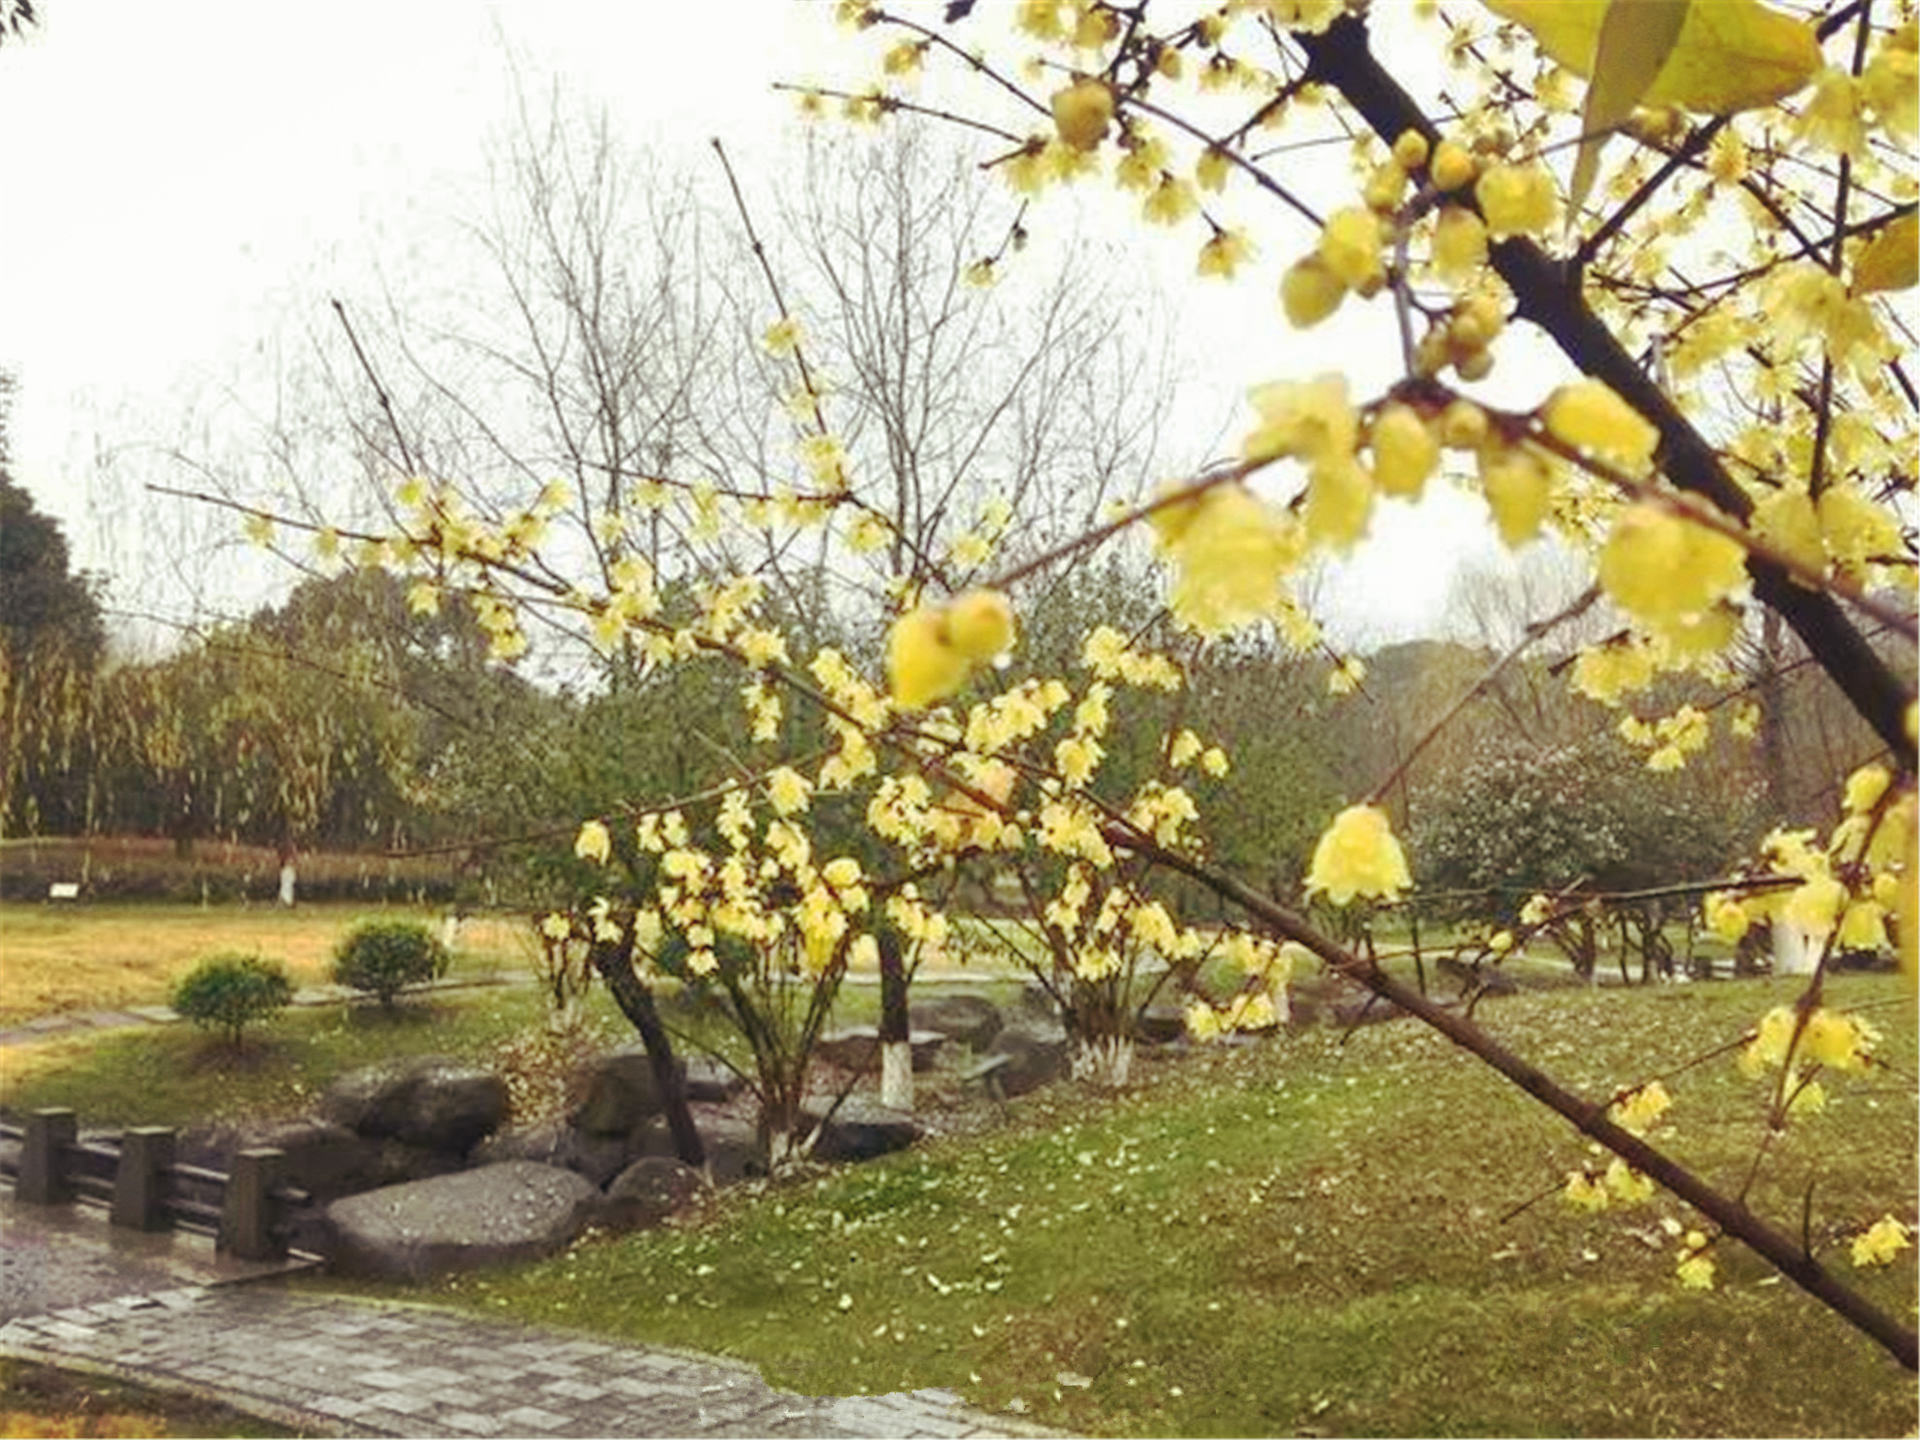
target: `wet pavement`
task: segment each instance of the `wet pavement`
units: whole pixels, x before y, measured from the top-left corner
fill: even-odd
[[[750,1367],[730,1360],[496,1320],[438,1307],[366,1300],[278,1284],[288,1266],[248,1265],[218,1256],[199,1237],[115,1232],[102,1213],[81,1206],[29,1207],[0,1194],[0,1354],[186,1391],[291,1426],[323,1434],[389,1436],[639,1436],[926,1437],[1039,1436],[1051,1432],[972,1409],[954,1392],[930,1389],[875,1396],[815,1397],[774,1389]]]

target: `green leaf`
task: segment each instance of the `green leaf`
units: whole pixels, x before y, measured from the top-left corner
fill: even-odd
[[[1576,215],[1595,181],[1602,150],[1610,133],[1626,120],[1651,87],[1675,47],[1690,11],[1690,0],[1611,0],[1601,24],[1596,54],[1582,121],[1582,136],[1570,191],[1569,218]]]

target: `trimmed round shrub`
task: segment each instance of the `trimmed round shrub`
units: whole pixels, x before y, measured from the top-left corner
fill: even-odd
[[[281,963],[253,954],[223,953],[204,958],[175,985],[171,998],[172,1008],[200,1027],[225,1030],[228,1040],[237,1046],[245,1026],[271,1016],[291,1002],[294,993],[291,981]]]
[[[423,923],[399,920],[374,920],[356,925],[336,946],[331,975],[335,982],[378,997],[382,1007],[391,1007],[400,991],[411,985],[421,984],[445,974],[450,960],[449,952]]]

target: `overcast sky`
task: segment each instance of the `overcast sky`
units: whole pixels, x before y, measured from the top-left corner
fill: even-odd
[[[317,326],[327,293],[368,294],[379,275],[430,263],[439,237],[484,194],[486,154],[512,122],[515,75],[536,95],[557,78],[570,98],[604,106],[622,143],[654,149],[670,167],[707,167],[706,137],[723,136],[750,191],[793,157],[794,104],[770,83],[873,73],[832,22],[830,5],[776,0],[715,0],[705,5],[436,0],[298,6],[229,0],[158,6],[150,0],[48,0],[42,25],[0,51],[0,363],[20,381],[13,419],[14,473],[65,524],[80,563],[126,577],[154,542],[131,498],[99,481],[94,456],[176,438],[178,417],[261,354]],[[1156,254],[1181,319],[1183,351],[1206,380],[1183,389],[1173,453],[1213,442],[1248,384],[1339,367],[1384,380],[1378,353],[1328,351],[1324,336],[1296,337],[1256,291],[1190,279],[1194,236]],[[1416,510],[1387,506],[1374,536],[1328,595],[1336,634],[1382,640],[1420,631],[1439,608],[1453,561],[1496,554],[1478,501],[1447,495]],[[1268,285],[1297,237],[1261,251]]]

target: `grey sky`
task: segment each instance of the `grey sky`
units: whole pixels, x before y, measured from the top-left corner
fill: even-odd
[[[770,82],[872,74],[868,52],[833,26],[830,5],[748,0],[705,5],[436,0],[303,6],[220,0],[168,7],[134,0],[53,0],[38,31],[0,51],[0,186],[0,362],[20,379],[13,432],[16,474],[65,525],[83,564],[126,573],[151,539],[135,525],[126,499],[93,481],[95,451],[166,437],[191,403],[237,374],[282,331],[316,328],[327,292],[367,293],[386,272],[431,265],[437,235],[484,194],[487,141],[511,123],[515,65],[532,93],[557,78],[571,99],[604,105],[623,143],[654,148],[669,166],[700,167],[708,135],[724,136],[749,187],[790,156],[795,107]],[[1279,227],[1273,210],[1247,202],[1240,209],[1262,239],[1260,279],[1234,288],[1190,278],[1196,237],[1145,243],[1181,317],[1183,350],[1206,378],[1182,389],[1175,452],[1215,442],[1242,391],[1258,381],[1346,367],[1364,384],[1388,379],[1388,335],[1369,322],[1339,350],[1287,331],[1275,305],[1257,303],[1303,236]],[[1387,505],[1364,549],[1325,592],[1335,634],[1374,640],[1417,631],[1440,604],[1453,556],[1494,554],[1479,501],[1446,493],[1416,511]]]

